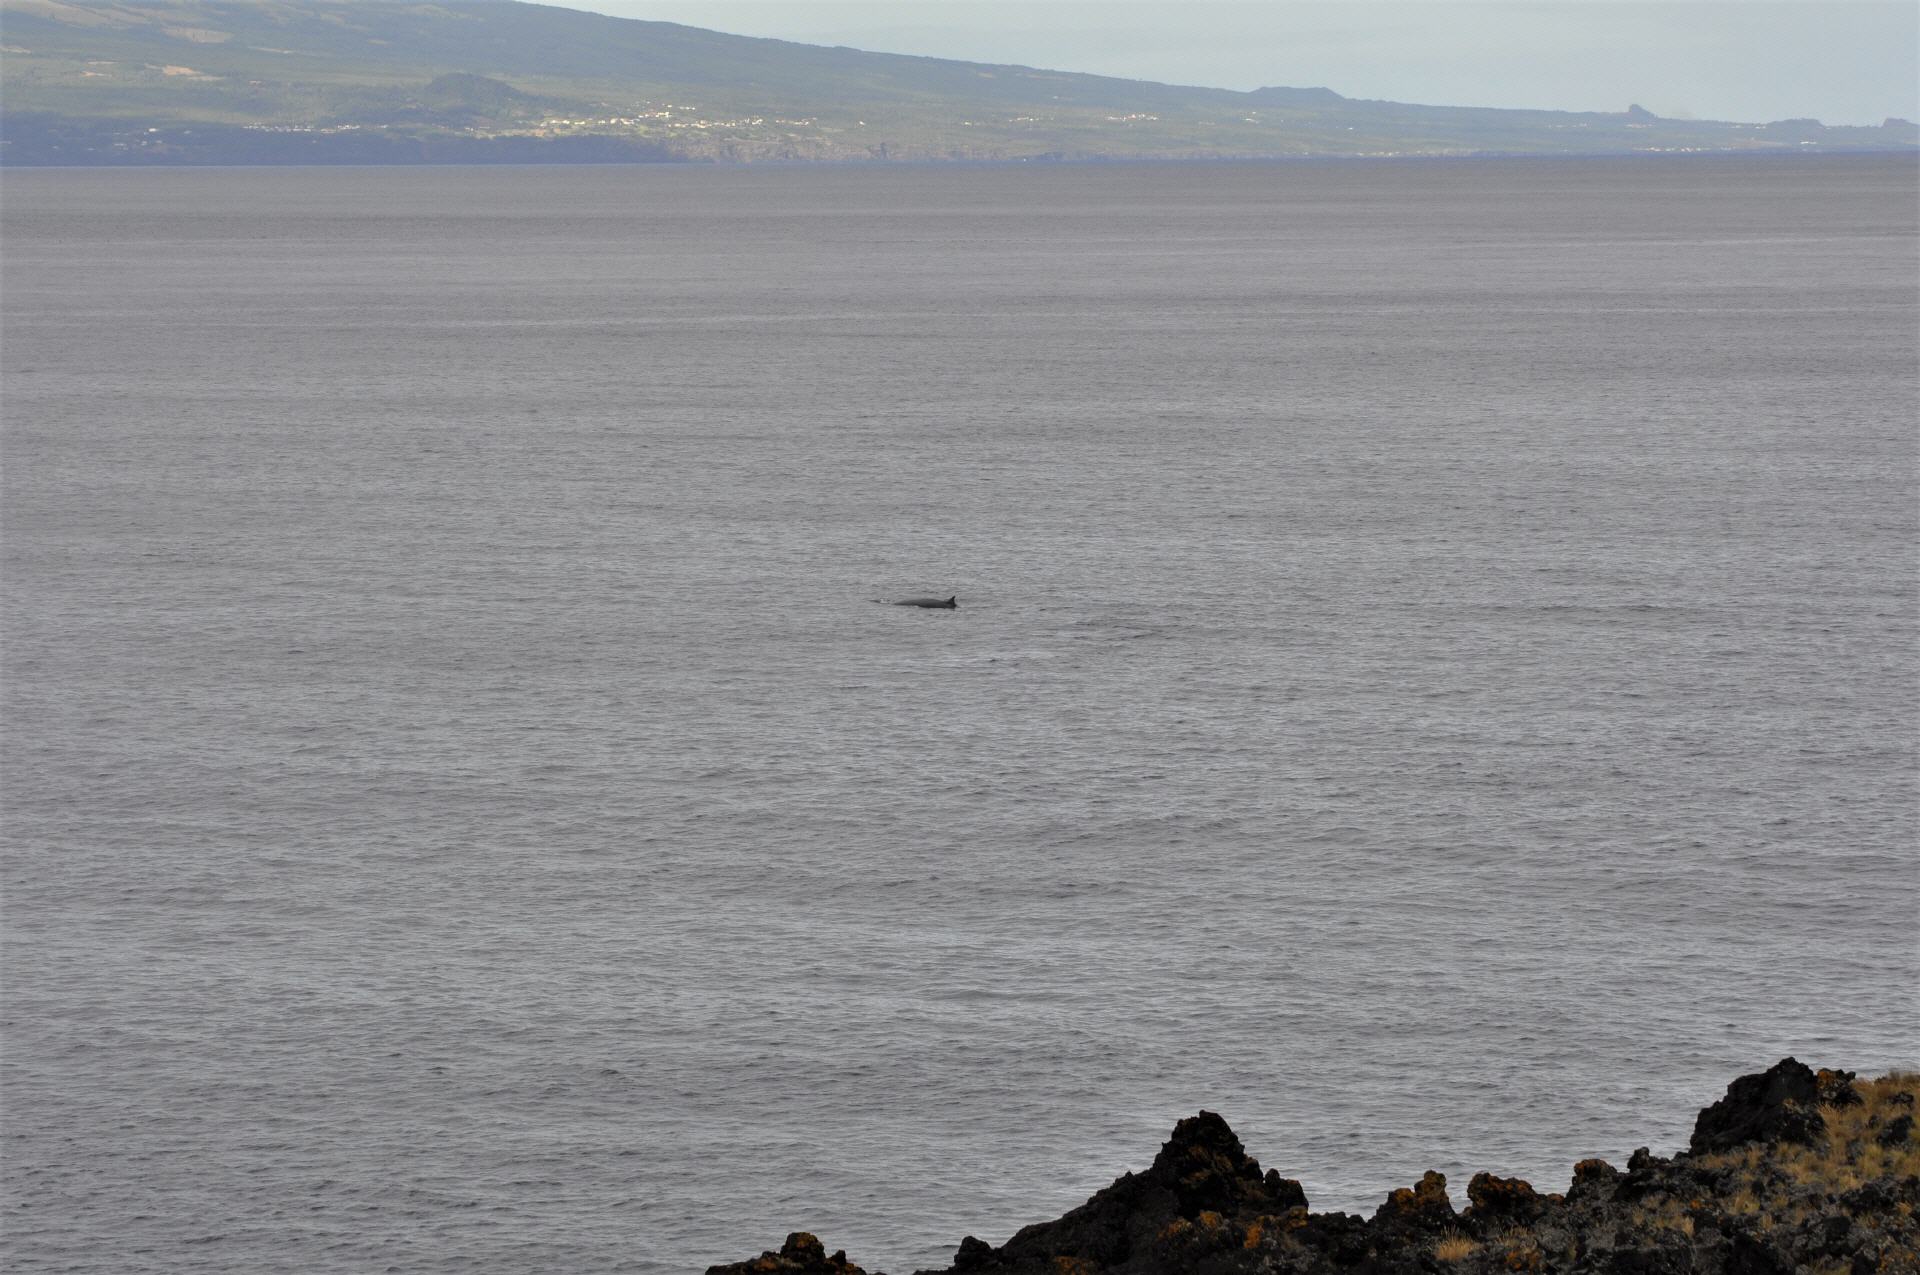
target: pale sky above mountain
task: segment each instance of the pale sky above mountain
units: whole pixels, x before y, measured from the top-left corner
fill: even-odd
[[[1909,0],[1739,0],[1531,0],[1519,4],[1468,0],[1277,0],[1261,4],[1218,0],[980,0],[559,0],[572,7],[817,44],[1050,68],[1245,90],[1267,85],[1326,86],[1348,96],[1434,104],[1619,111],[1634,102],[1665,116],[1751,121],[1810,116],[1831,124],[1878,124],[1889,115],[1920,119],[1920,6]]]

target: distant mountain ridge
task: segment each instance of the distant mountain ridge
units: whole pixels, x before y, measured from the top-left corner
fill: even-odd
[[[1755,124],[1662,120],[1636,107],[1617,114],[1417,106],[1347,99],[1328,88],[1269,87],[1246,93],[1037,69],[813,46],[503,0],[414,3],[403,0],[0,0],[0,164],[64,164],[511,161],[964,161],[1244,158],[1306,156],[1643,153],[1655,151],[1916,150],[1920,128],[1901,120],[1879,128],[1829,128],[1808,120]]]

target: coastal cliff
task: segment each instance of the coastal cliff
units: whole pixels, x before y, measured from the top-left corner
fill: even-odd
[[[1623,1170],[1596,1158],[1577,1163],[1566,1191],[1543,1194],[1524,1181],[1477,1173],[1466,1186],[1466,1206],[1457,1210],[1444,1176],[1429,1171],[1413,1186],[1394,1190],[1369,1219],[1343,1213],[1312,1213],[1300,1183],[1259,1167],[1221,1117],[1206,1110],[1179,1122],[1148,1170],[1124,1176],[1058,1220],[1027,1226],[997,1248],[971,1235],[960,1242],[950,1271],[954,1275],[1330,1275],[1334,1272],[1561,1273],[1588,1275],[1920,1275],[1920,1137],[1913,1128],[1920,1075],[1899,1072],[1876,1080],[1808,1067],[1789,1057],[1763,1073],[1741,1077],[1697,1117],[1688,1150],[1666,1159],[1638,1149]],[[709,1270],[707,1275],[865,1275],[861,1268],[805,1232],[789,1235],[781,1250]]]
[[[803,44],[508,0],[464,0],[452,6],[393,0],[0,0],[1,166],[757,162],[1025,162],[1421,156],[1876,152],[1913,155],[1920,137],[1912,121],[1830,126],[1808,117],[1746,122],[1664,118],[1642,107],[1582,112],[1414,104],[1346,97],[1323,86],[1269,86],[1249,92]]]

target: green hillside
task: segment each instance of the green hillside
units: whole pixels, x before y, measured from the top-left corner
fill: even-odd
[[[647,160],[990,160],[1504,153],[1574,154],[1690,150],[1915,149],[1920,129],[1900,121],[1881,128],[1826,128],[1810,120],[1760,125],[1661,120],[1636,109],[1614,114],[1440,108],[1348,100],[1326,89],[1271,88],[1247,93],[804,45],[500,0],[438,4],[326,0],[0,0],[0,160],[9,164]]]

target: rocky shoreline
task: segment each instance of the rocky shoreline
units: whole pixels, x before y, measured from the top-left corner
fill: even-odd
[[[1811,1069],[1789,1057],[1765,1072],[1736,1079],[1722,1099],[1699,1113],[1687,1151],[1665,1159],[1640,1148],[1622,1170],[1595,1158],[1576,1164],[1565,1192],[1540,1193],[1525,1181],[1477,1173],[1466,1186],[1467,1206],[1456,1211],[1445,1176],[1428,1171],[1415,1186],[1394,1190],[1371,1217],[1311,1212],[1300,1183],[1259,1167],[1221,1117],[1208,1111],[1180,1121],[1148,1170],[1125,1175],[1058,1220],[1027,1226],[998,1248],[970,1235],[959,1244],[949,1275],[1330,1275],[1335,1272],[1561,1273],[1576,1275],[1920,1275],[1920,1137],[1914,1130],[1920,1075],[1902,1072],[1867,1081],[1848,1072]],[[865,1275],[863,1270],[803,1231],[759,1258],[709,1268],[707,1275]]]

